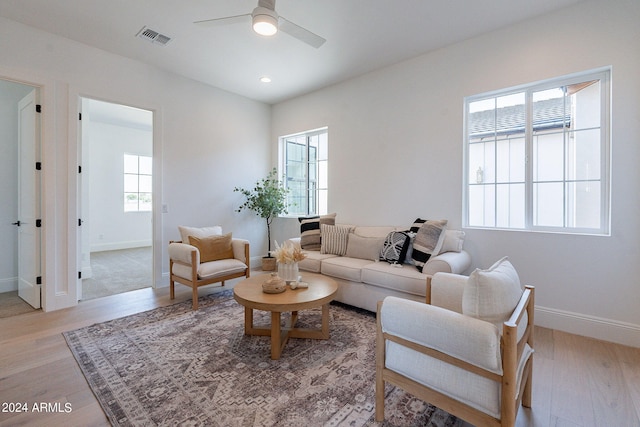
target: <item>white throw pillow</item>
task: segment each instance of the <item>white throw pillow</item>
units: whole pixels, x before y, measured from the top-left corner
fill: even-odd
[[[202,228],[183,226],[178,226],[179,231],[181,236],[181,241],[184,243],[189,244],[189,235],[200,239],[207,237],[218,235],[222,235],[222,227],[220,226],[202,227]]]
[[[463,314],[496,324],[499,328],[501,323],[509,319],[519,300],[523,291],[518,274],[505,256],[487,270],[477,269],[470,274],[463,292],[462,306]]]
[[[462,252],[463,246],[465,236],[465,232],[461,230],[448,229],[444,231],[444,240],[441,249],[439,253],[450,252]]]

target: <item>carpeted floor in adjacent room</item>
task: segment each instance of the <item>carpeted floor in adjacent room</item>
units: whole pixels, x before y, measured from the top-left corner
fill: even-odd
[[[144,247],[110,251],[92,252],[90,256],[91,260],[92,278],[82,279],[82,300],[88,300],[152,286],[153,274],[152,247]]]

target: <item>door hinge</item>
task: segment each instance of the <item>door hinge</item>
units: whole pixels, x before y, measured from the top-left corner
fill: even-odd
[[[82,168],[79,164],[78,169],[78,173],[81,174],[82,172]]]
[[[38,161],[38,162],[35,163],[35,166],[36,170],[41,170],[42,168],[42,163]]]
[[[78,271],[78,279],[82,279],[82,276],[81,271]]]
[[[41,113],[42,112],[42,108],[40,104],[36,104],[36,111],[37,113]]]
[[[42,278],[41,276],[37,276],[36,279],[36,284],[41,285],[42,283]]]
[[[82,118],[82,113],[79,113],[79,119],[81,122]]]
[[[78,226],[81,226],[82,224],[82,220],[80,217],[78,220]]]
[[[42,225],[42,220],[40,219],[36,219],[36,227],[41,227]]]

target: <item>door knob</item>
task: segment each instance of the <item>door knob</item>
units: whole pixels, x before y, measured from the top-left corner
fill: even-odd
[[[12,223],[12,225],[16,225],[19,226],[21,225],[21,222],[19,220],[16,222]]]

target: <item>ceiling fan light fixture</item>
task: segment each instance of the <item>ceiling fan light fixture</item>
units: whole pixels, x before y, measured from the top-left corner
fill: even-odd
[[[258,7],[254,9],[252,14],[253,30],[258,34],[265,36],[272,36],[276,34],[278,30],[278,16],[276,12],[267,8],[262,7]]]

